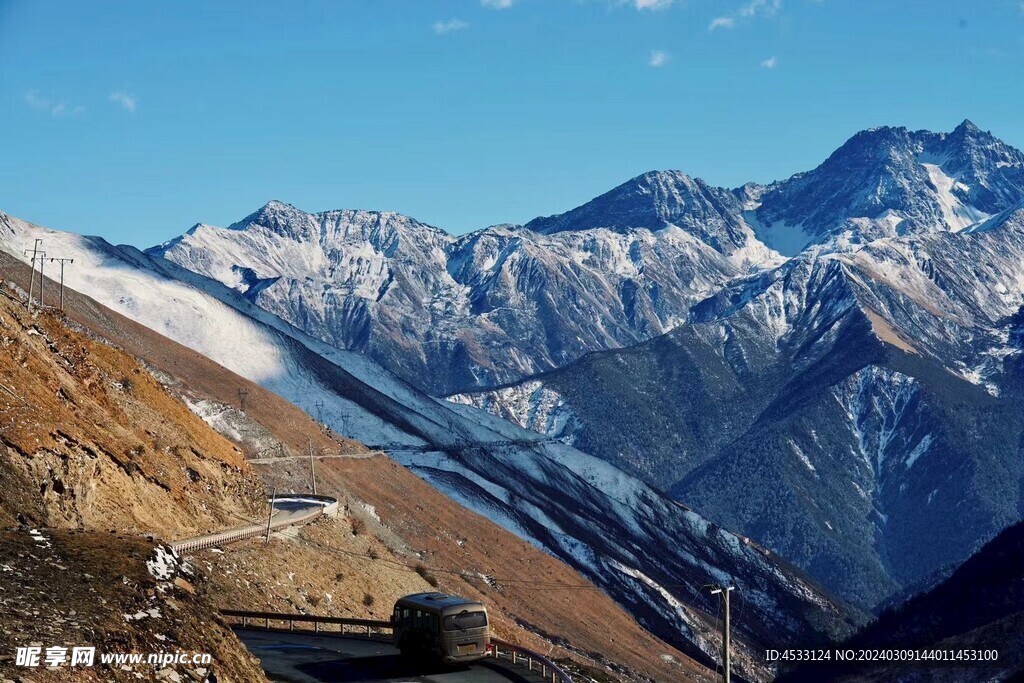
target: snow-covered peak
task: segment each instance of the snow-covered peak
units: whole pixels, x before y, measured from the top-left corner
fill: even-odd
[[[728,254],[734,249],[746,245],[748,238],[743,222],[739,217],[742,207],[736,196],[728,190],[711,186],[701,179],[692,177],[680,171],[652,171],[636,177],[583,205],[563,214],[535,219],[526,224],[527,228],[544,234],[602,228],[618,231],[641,228],[657,231],[675,224],[722,253]]]
[[[787,244],[787,256],[807,245],[840,239],[834,246],[862,244],[882,237],[939,231],[959,231],[976,224],[1018,202],[1024,194],[1024,155],[967,120],[949,133],[910,130],[900,127],[881,127],[858,132],[815,169],[770,186],[760,197],[753,224],[759,237],[768,244]]]

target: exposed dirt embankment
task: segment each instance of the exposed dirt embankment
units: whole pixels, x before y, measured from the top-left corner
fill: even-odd
[[[5,293],[0,296],[0,518],[9,524],[19,515],[33,526],[98,529],[155,534],[170,540],[231,525],[237,516],[257,514],[264,508],[262,483],[253,475],[236,447],[213,431],[167,391],[130,356],[119,349],[91,339],[68,328],[54,313],[30,311]]]
[[[228,627],[218,619],[211,619],[211,585],[200,572],[158,580],[147,570],[147,560],[153,559],[153,545],[140,538],[84,531],[22,529],[0,531],[0,679],[71,682],[204,681],[212,674],[219,683],[264,680],[259,662],[242,648]],[[128,666],[102,663],[101,655],[166,653],[211,654],[213,663],[170,665],[135,664]],[[38,646],[42,665],[50,648],[65,648],[68,661],[56,668],[17,666],[16,648]],[[93,665],[69,665],[74,647],[95,646]]]

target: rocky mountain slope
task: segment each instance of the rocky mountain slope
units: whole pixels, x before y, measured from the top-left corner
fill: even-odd
[[[948,134],[885,127],[859,132],[816,169],[765,187],[748,186],[748,192],[758,199],[753,215],[760,237],[769,245],[790,256],[806,246],[836,238],[862,244],[881,237],[939,231],[959,231],[1017,204],[1024,195],[1024,154],[967,121],[963,122]]]
[[[685,318],[689,304],[706,295],[738,270],[725,255],[681,229],[667,229],[657,236],[646,230],[618,232],[606,229],[543,235],[515,226],[497,226],[458,239],[408,217],[386,212],[342,211],[308,214],[286,204],[272,202],[228,229],[199,224],[179,239],[147,251],[231,286],[255,303],[332,346],[363,352],[400,376],[434,394],[508,380],[564,364],[590,350],[619,347],[659,334]]]
[[[625,350],[595,354],[562,369],[498,390],[454,397],[460,402],[478,405],[595,454],[669,490],[710,517],[736,527],[799,564],[838,593],[865,606],[949,563],[962,561],[986,538],[1024,514],[1024,472],[1021,467],[1020,348],[1014,332],[1024,298],[1024,210],[1015,207],[970,230],[880,239],[855,252],[809,251],[777,268],[737,280],[693,309],[690,323],[661,338]]]
[[[262,681],[259,665],[214,614],[214,599],[206,573],[190,572],[178,583],[150,572],[155,538],[174,539],[235,525],[237,517],[264,514],[263,486],[235,447],[165,391],[134,358],[65,324],[59,316],[29,310],[4,284],[0,296],[0,678],[65,681],[136,681],[143,671],[99,661],[103,654],[165,652],[209,653],[215,658],[210,665],[142,666],[149,676],[174,676],[183,681],[204,681],[211,672],[222,681]],[[73,668],[68,665],[46,671],[16,666],[15,649],[36,644],[45,647],[95,646],[94,666]]]
[[[718,646],[713,621],[697,596],[705,583],[733,578],[757,608],[737,631],[751,649],[737,658],[747,677],[763,678],[767,673],[762,662],[752,654],[758,643],[794,639],[807,642],[845,631],[856,618],[792,568],[755,545],[709,522],[604,462],[563,445],[551,443],[488,414],[429,397],[359,355],[338,351],[296,330],[224,286],[128,248],[114,248],[99,239],[57,233],[4,216],[1,233],[5,250],[21,254],[22,243],[40,237],[48,247],[76,257],[71,284],[124,314],[184,344],[316,414],[337,431],[371,445],[385,445],[394,456],[447,495],[570,564],[628,608],[650,630],[698,661],[708,662]]]
[[[203,225],[148,252],[231,286],[257,304],[328,344],[365,353],[399,376],[434,395],[499,385],[562,366],[587,353],[639,343],[685,322],[692,305],[750,270],[769,269],[808,246],[849,250],[882,237],[962,230],[1014,206],[1024,197],[1024,155],[966,121],[949,134],[884,127],[858,133],[816,169],[767,186],[749,184],[734,190],[717,188],[676,170],[643,174],[573,210],[518,226],[494,226],[458,238],[395,213],[346,210],[309,214],[276,201],[226,229]]]

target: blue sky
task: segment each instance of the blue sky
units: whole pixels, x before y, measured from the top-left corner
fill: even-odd
[[[181,233],[197,221],[227,226],[274,198],[308,210],[356,208],[397,210],[455,233],[567,210],[646,170],[676,168],[723,186],[776,179],[814,167],[856,130],[886,124],[948,131],[966,117],[1017,147],[1024,147],[1024,2],[1017,0],[898,2],[834,0],[339,0],[335,2],[49,2],[45,0],[0,0],[0,126],[4,164],[0,165],[0,210],[52,227],[105,236],[112,241],[149,246]]]

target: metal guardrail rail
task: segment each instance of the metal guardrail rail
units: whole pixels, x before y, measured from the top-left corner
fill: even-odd
[[[310,632],[314,634],[374,637],[385,637],[383,631],[394,631],[390,621],[358,619],[302,614],[274,613],[242,610],[220,609],[220,615],[233,619],[244,628],[257,628],[267,630]],[[526,668],[552,683],[573,683],[573,679],[552,660],[535,652],[491,636],[491,656]],[[314,628],[296,629],[295,623],[312,623]],[[338,629],[321,628],[321,625],[337,625]],[[275,628],[273,623],[282,624]]]
[[[219,546],[266,534],[269,525],[263,523],[245,526],[174,542],[168,544],[179,553],[191,552]],[[279,503],[307,500],[321,507],[312,508],[307,514],[296,517],[289,517],[278,520],[271,519],[269,526],[271,531],[308,522],[322,515],[329,514],[337,509],[338,501],[333,497],[299,494],[279,496],[275,500]]]
[[[295,623],[313,623],[313,629],[299,629],[317,633],[347,635],[360,635],[360,630],[364,630],[365,637],[381,636],[385,630],[392,631],[392,625],[390,621],[359,619],[302,614],[272,613],[242,610],[220,609],[219,611],[222,616],[241,620],[240,624],[244,629],[253,627],[272,630],[272,623],[287,623],[287,631],[295,631]],[[321,628],[321,625],[336,625],[340,628],[334,630]],[[274,630],[286,630],[282,627]]]
[[[546,657],[537,653],[493,637],[491,639],[493,657],[511,661],[513,665],[525,666],[531,671],[538,672],[541,677],[554,683],[573,683],[572,678],[554,662]]]

